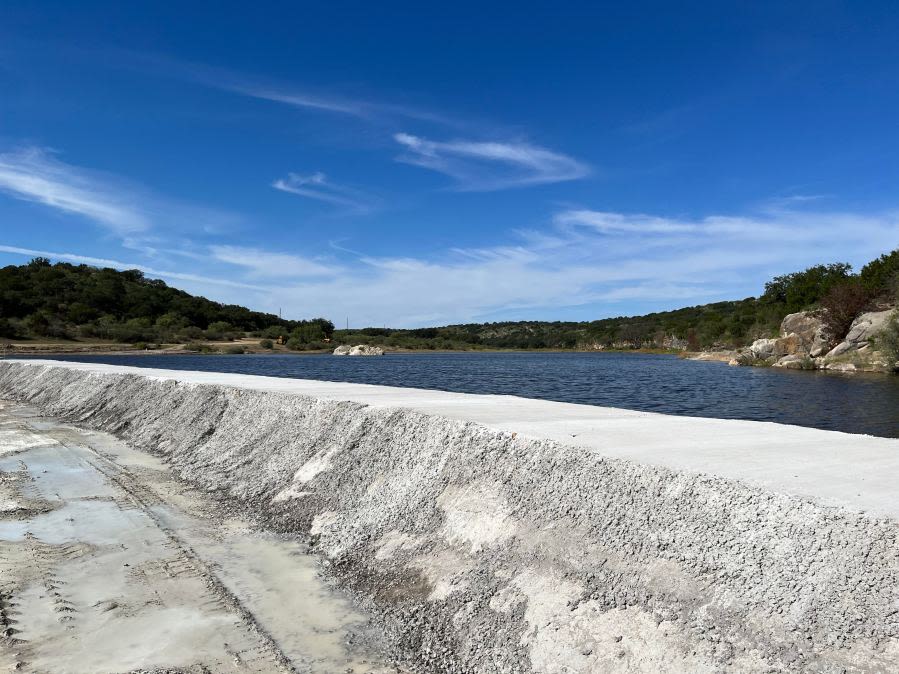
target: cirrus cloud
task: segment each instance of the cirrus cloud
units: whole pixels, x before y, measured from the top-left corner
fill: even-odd
[[[316,172],[309,175],[302,175],[295,173],[289,173],[287,177],[273,182],[272,187],[280,191],[324,202],[347,209],[349,212],[357,214],[368,213],[376,207],[378,200],[372,196],[354,188],[336,184],[329,180],[323,172]]]
[[[156,268],[152,272],[176,280],[189,291],[209,293],[213,299],[274,311],[283,306],[286,317],[322,315],[342,323],[348,315],[353,326],[384,325],[404,327],[490,320],[579,318],[583,320],[667,309],[758,294],[771,276],[824,262],[847,261],[857,266],[899,245],[899,216],[896,212],[862,213],[817,210],[783,209],[737,214],[715,214],[699,218],[622,213],[585,209],[572,209],[558,213],[545,228],[514,232],[488,247],[450,248],[425,256],[375,256],[340,248],[341,260],[234,245],[215,245],[196,257],[196,272],[188,275]],[[0,247],[0,251],[88,261],[75,255]],[[278,283],[260,283],[277,277]]]
[[[81,216],[123,235],[133,234],[149,229],[150,223],[145,214],[134,208],[124,193],[125,188],[107,176],[59,161],[53,152],[39,147],[30,147],[0,155],[0,190],[15,198],[42,204],[67,213]]]
[[[405,148],[405,152],[397,157],[397,161],[433,170],[453,178],[459,191],[489,191],[574,180],[585,177],[591,171],[586,164],[569,156],[538,146],[522,142],[475,141],[457,140],[442,142],[431,140],[406,133],[396,133],[393,139]]]
[[[61,161],[53,150],[32,146],[0,154],[0,191],[15,199],[38,204],[63,214],[77,217],[102,228],[123,242],[126,247],[152,254],[163,239],[163,234],[201,232],[212,234],[229,228],[241,220],[234,213],[166,198],[138,184],[114,175]]]
[[[209,252],[215,261],[243,268],[252,278],[289,278],[323,276],[333,275],[339,271],[338,267],[325,264],[313,259],[294,254],[267,251],[257,248],[228,245],[214,245],[209,247]]]

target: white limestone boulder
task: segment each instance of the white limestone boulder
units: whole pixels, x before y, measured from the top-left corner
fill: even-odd
[[[379,356],[384,355],[384,351],[381,347],[366,345],[358,345],[354,346],[346,345],[341,345],[334,349],[333,355],[342,356]]]

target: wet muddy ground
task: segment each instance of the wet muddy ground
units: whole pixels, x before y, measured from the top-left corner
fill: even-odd
[[[321,578],[315,557],[306,552],[302,543],[271,534],[223,511],[213,498],[178,481],[162,461],[132,449],[108,434],[86,431],[39,416],[35,410],[19,404],[0,403],[0,671],[83,673],[177,670],[195,672],[236,672],[385,673],[398,671],[378,656],[378,633],[347,599]]]

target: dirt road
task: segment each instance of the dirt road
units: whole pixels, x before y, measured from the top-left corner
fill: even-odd
[[[256,530],[242,518],[226,515],[214,499],[180,483],[163,463],[103,433],[87,431],[39,417],[34,410],[18,404],[0,403],[0,671],[82,673],[154,671],[235,672],[385,673],[398,671],[377,659],[377,633],[353,607],[318,575],[315,559],[305,552],[301,543]]]

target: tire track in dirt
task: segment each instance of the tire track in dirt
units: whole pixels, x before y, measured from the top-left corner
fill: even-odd
[[[121,452],[127,448],[113,438],[36,418],[34,410],[0,402],[0,505],[0,671],[63,672],[90,674],[97,671],[267,674],[289,672],[316,674],[398,671],[374,665],[367,654],[352,654],[339,645],[354,640],[345,617],[316,637],[317,624],[310,627],[308,643],[289,642],[294,634],[279,627],[292,649],[289,655],[269,630],[270,621],[261,621],[244,599],[258,602],[257,586],[241,582],[240,571],[258,575],[255,556],[273,544],[266,538],[258,539],[247,524],[241,532],[250,537],[243,548],[233,545],[215,501],[178,482],[164,466],[149,465],[154,460],[130,449],[123,465],[105,443],[115,443]],[[303,604],[322,594],[321,582],[309,588],[288,584]],[[288,602],[282,577],[262,578],[279,601]],[[313,563],[294,551],[280,560],[307,568]],[[339,611],[325,603],[323,613]]]

